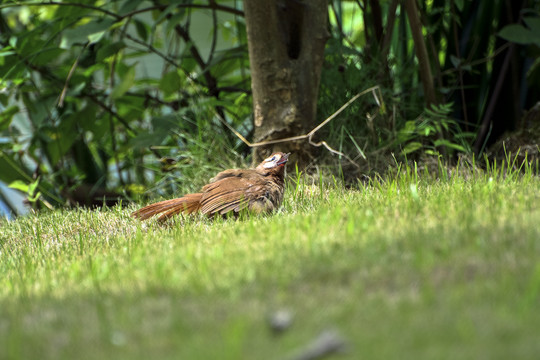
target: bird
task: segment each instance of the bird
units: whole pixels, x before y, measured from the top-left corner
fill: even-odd
[[[231,212],[236,215],[241,211],[246,209],[250,212],[257,213],[270,213],[280,207],[283,200],[284,186],[285,166],[289,158],[290,153],[276,152],[264,160],[255,169],[231,169],[220,172],[206,185],[197,193],[187,194],[179,198],[157,202],[146,206],[132,213],[132,217],[142,220],[148,219],[159,214],[158,221],[163,222],[177,214],[182,213],[190,214],[200,212],[210,217],[217,215],[225,215]]]

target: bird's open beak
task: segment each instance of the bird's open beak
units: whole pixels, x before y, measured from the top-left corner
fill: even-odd
[[[290,153],[284,154],[285,155],[281,157],[281,158],[277,163],[277,165],[281,165],[285,164],[288,160]]]

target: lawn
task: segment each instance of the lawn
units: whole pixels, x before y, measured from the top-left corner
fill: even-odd
[[[400,175],[372,181],[347,189],[334,183],[317,186],[300,177],[289,178],[284,207],[273,215],[210,220],[199,216],[177,218],[163,226],[152,220],[142,223],[128,216],[135,206],[92,211],[83,209],[42,212],[12,222],[0,221],[0,359],[309,359],[338,348],[328,355],[343,359],[536,359],[540,353],[540,195],[540,179],[527,171],[524,176],[492,169],[486,172],[449,172],[437,178],[408,169]]]

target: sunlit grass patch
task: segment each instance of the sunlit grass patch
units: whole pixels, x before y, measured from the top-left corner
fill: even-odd
[[[377,178],[348,189],[333,181],[320,184],[299,175],[289,180],[283,207],[276,214],[212,220],[201,216],[178,217],[163,225],[153,220],[142,223],[128,216],[135,206],[91,211],[82,209],[47,212],[0,224],[0,357],[15,358],[211,358],[283,358],[297,353],[326,330],[336,331],[347,345],[343,358],[522,358],[532,358],[538,353],[540,277],[538,258],[540,251],[540,180],[531,173],[507,176],[492,170],[464,175],[455,170],[446,178],[434,177],[408,166],[400,175]],[[273,333],[267,319],[280,308],[290,312],[293,322],[280,336]]]

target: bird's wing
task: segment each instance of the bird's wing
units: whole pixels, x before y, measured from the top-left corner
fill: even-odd
[[[235,178],[235,177],[248,179],[252,179],[257,178],[261,176],[256,170],[250,169],[228,169],[230,170],[225,170],[221,172],[215,176],[211,179],[210,178],[210,183],[214,183],[226,178]]]
[[[253,178],[248,178],[233,176],[220,179],[209,184],[203,187],[203,194],[201,200],[201,212],[211,215],[217,213],[224,214],[230,211],[238,212],[248,206],[250,202],[254,201],[261,197],[265,196],[264,186],[255,182]]]

